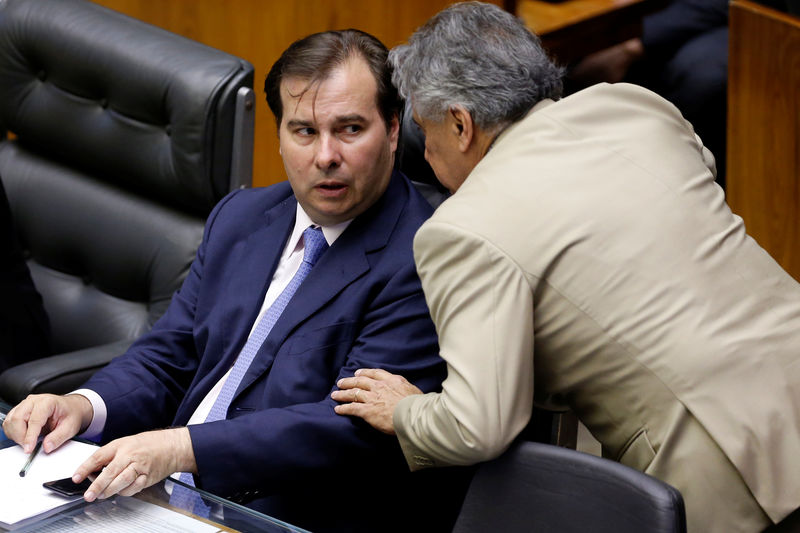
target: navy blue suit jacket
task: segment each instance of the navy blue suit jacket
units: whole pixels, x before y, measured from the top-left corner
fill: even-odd
[[[236,500],[281,519],[313,530],[374,530],[377,518],[390,519],[389,529],[422,524],[420,515],[433,509],[447,521],[458,512],[438,499],[427,503],[419,485],[423,478],[409,473],[395,438],[379,433],[357,419],[336,415],[330,395],[338,379],[364,367],[379,367],[403,375],[425,391],[438,391],[446,370],[438,354],[437,340],[412,259],[412,238],[432,210],[404,176],[395,174],[380,201],[355,219],[315,265],[271,331],[246,374],[230,406],[226,420],[189,426],[199,474],[195,477],[196,485],[213,493]],[[296,201],[287,182],[264,189],[239,190],[225,197],[209,216],[202,244],[188,276],[163,317],[123,355],[93,377],[85,386],[99,393],[109,408],[103,441],[169,425],[184,425],[205,395],[233,364],[253,325],[295,219]],[[424,479],[425,490],[435,485]],[[358,502],[352,497],[360,486]]]

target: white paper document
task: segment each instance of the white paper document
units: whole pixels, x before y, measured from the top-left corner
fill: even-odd
[[[81,499],[81,496],[69,498],[56,494],[41,486],[44,482],[72,476],[79,465],[98,449],[97,446],[75,441],[69,441],[53,452],[47,455],[43,450],[38,453],[31,464],[25,477],[20,477],[19,473],[29,456],[17,445],[8,448],[0,449],[0,523],[7,528],[29,518],[40,515],[52,510]]]

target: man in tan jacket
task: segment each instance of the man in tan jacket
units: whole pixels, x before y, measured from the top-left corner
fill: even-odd
[[[441,181],[454,193],[416,233],[414,255],[449,373],[441,393],[421,394],[404,380],[385,371],[365,369],[339,383],[337,413],[360,416],[384,432],[396,433],[411,468],[477,463],[500,455],[529,421],[533,404],[570,407],[601,443],[607,456],[673,484],[684,495],[690,532],[757,532],[789,515],[800,503],[800,287],[746,234],[741,219],[731,212],[714,180],[714,160],[676,108],[653,93],[633,85],[597,85],[560,100],[560,70],[547,59],[537,39],[518,20],[493,5],[457,4],[434,17],[391,55],[399,91],[412,102],[415,119],[426,133],[426,157]]]

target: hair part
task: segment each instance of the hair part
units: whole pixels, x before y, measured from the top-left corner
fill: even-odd
[[[363,31],[352,29],[315,33],[292,43],[272,66],[266,78],[264,88],[268,104],[275,118],[277,127],[280,128],[283,112],[283,105],[280,92],[281,81],[286,78],[297,78],[309,81],[306,90],[314,85],[328,78],[334,70],[354,58],[362,57],[376,80],[376,104],[388,130],[394,117],[400,118],[402,102],[395,87],[392,83],[392,69],[387,60],[388,50],[377,38]]]
[[[477,126],[487,131],[499,130],[520,119],[537,103],[544,99],[559,99],[561,95],[563,70],[549,59],[536,35],[529,31],[522,21],[497,6],[474,1],[456,4],[438,13],[412,35],[407,44],[396,47],[389,53],[389,61],[393,68],[393,81],[403,98],[410,99],[415,113],[440,123],[448,109],[460,104],[469,112]]]

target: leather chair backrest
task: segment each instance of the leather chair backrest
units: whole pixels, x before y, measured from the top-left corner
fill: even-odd
[[[165,310],[173,293],[180,287],[202,237],[204,218],[216,202],[229,191],[233,146],[234,109],[239,88],[253,86],[253,67],[245,61],[83,0],[0,0],[0,124],[14,135],[0,143],[0,171],[20,240],[29,257],[28,264],[51,321],[54,351],[58,353],[136,337],[148,330]]]
[[[395,166],[407,176],[414,184],[418,190],[435,209],[450,195],[441,184],[436,177],[433,170],[424,158],[425,148],[425,135],[419,127],[413,120],[411,107],[407,102],[401,121],[399,145],[396,156]]]
[[[488,531],[511,533],[535,531],[569,533],[684,533],[686,529],[683,500],[678,490],[659,480],[616,462],[566,448],[545,444],[522,441],[517,443],[499,458],[480,465],[472,481],[453,532],[458,533],[482,533]]]
[[[28,143],[35,144],[41,151],[59,156],[106,181],[148,197],[198,213],[207,213],[228,190],[228,177],[231,164],[233,111],[238,87],[252,86],[253,70],[248,62],[83,0],[7,0],[0,4],[0,122]]]
[[[142,197],[130,195],[126,192],[39,156],[16,143],[2,143],[0,147],[0,172],[8,194],[13,217],[27,255],[29,270],[50,318],[53,353],[61,353],[124,339],[133,339],[146,332],[165,310],[173,293],[180,287],[202,237],[203,218],[171,209]]]

